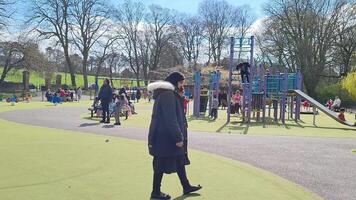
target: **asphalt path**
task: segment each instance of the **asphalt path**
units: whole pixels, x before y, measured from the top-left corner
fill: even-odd
[[[189,132],[189,147],[198,150],[219,155],[236,160],[244,162],[271,172],[285,178],[306,188],[326,199],[331,200],[356,200],[356,154],[351,152],[352,149],[356,149],[356,139],[340,138],[326,138],[283,136],[261,136],[196,132]],[[113,136],[146,141],[148,130],[144,128],[139,128],[119,127],[111,125],[100,124],[94,121],[81,118],[81,114],[88,112],[86,108],[74,107],[69,108],[59,107],[48,109],[22,110],[0,113],[0,118],[20,123],[45,127],[78,131],[85,133],[90,133]]]

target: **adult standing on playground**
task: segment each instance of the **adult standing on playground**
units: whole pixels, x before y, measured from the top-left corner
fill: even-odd
[[[141,92],[139,88],[137,88],[136,96],[137,100],[137,104],[141,98]]]
[[[177,173],[183,188],[183,193],[188,194],[201,189],[201,186],[191,186],[187,178],[185,166],[191,164],[188,158],[187,145],[187,123],[183,108],[183,97],[178,93],[184,90],[184,75],[178,72],[173,72],[166,78],[164,82],[156,82],[148,85],[148,90],[153,92],[153,99],[155,99],[150,127],[148,139],[149,152],[153,157],[153,168],[154,172],[153,181],[153,190],[151,194],[151,198],[160,199],[170,199],[170,196],[161,192],[160,188],[163,174]]]
[[[113,94],[109,79],[105,79],[101,88],[100,89],[98,97],[99,101],[100,100],[102,108],[102,120],[99,122],[102,123],[110,123],[110,119],[109,106],[113,98]]]

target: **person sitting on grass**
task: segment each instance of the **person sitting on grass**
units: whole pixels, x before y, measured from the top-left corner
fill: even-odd
[[[339,120],[343,121],[344,123],[346,121],[344,113],[345,113],[345,108],[341,108],[340,111],[340,113],[338,115]]]
[[[55,93],[52,99],[52,102],[55,106],[62,102],[61,96],[60,98],[57,93]]]
[[[6,98],[6,102],[11,103],[12,106],[16,105],[14,104],[18,102],[17,97],[14,93],[13,96],[7,99]]]

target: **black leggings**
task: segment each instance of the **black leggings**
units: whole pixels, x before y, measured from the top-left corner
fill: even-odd
[[[102,105],[102,113],[103,111],[102,115],[102,119],[103,121],[107,120],[105,121],[110,121],[109,106],[109,104],[105,104],[107,103],[103,104]]]
[[[163,176],[164,173],[162,172],[154,172],[153,181],[153,192],[157,194],[158,193],[160,193],[160,189]],[[189,186],[189,182],[187,178],[186,172],[185,165],[182,165],[177,168],[177,173],[181,183],[183,187],[184,188],[185,188]]]

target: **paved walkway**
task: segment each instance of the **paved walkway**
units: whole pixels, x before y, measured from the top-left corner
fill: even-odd
[[[351,149],[356,149],[356,139],[328,138],[315,138],[284,136],[259,136],[222,134],[195,132],[190,132],[189,139],[189,147],[195,149],[224,156],[230,158],[251,164],[252,165],[269,171],[301,185],[328,200],[356,200],[356,153],[351,153]],[[115,127],[111,125],[105,125],[81,118],[80,114],[87,112],[86,108],[69,108],[57,107],[57,108],[33,110],[22,110],[4,113],[0,113],[0,118],[21,123],[53,128],[72,130],[97,134],[115,136],[146,141],[147,137],[147,129],[139,128]]]

